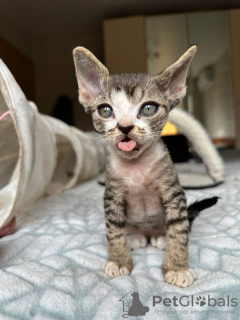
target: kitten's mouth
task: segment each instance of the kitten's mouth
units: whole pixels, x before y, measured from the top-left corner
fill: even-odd
[[[139,144],[135,141],[131,139],[127,136],[119,142],[118,143],[118,148],[123,151],[128,152],[133,151],[131,150],[135,150],[138,151],[139,149]]]

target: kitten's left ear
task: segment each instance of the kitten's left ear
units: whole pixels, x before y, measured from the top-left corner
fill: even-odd
[[[107,78],[109,74],[107,68],[88,50],[83,47],[78,47],[74,49],[73,54],[76,73],[79,90],[79,97],[80,103],[82,103],[87,111],[89,106],[92,106],[97,99],[99,95],[103,92],[102,83]]]
[[[186,92],[186,83],[187,73],[191,62],[197,50],[197,46],[192,46],[180,57],[181,58],[169,67],[162,73],[154,78],[156,80],[160,90],[165,93],[168,99],[171,100],[171,108],[175,105],[185,96]]]

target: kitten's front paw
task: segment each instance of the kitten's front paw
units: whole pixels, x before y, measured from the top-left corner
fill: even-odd
[[[153,236],[150,238],[150,242],[152,246],[157,248],[161,250],[165,250],[166,246],[166,236],[162,236],[162,235],[157,237]]]
[[[130,234],[126,236],[127,242],[128,245],[130,250],[139,249],[137,248],[142,248],[146,247],[147,243],[147,237],[145,235],[137,234]]]
[[[192,269],[186,269],[188,270],[180,271],[167,271],[164,277],[166,282],[170,284],[178,286],[184,288],[192,285],[192,284],[198,277],[196,272]]]
[[[106,261],[102,266],[102,270],[111,278],[117,277],[123,275],[129,275],[131,270],[131,268],[125,264],[123,263],[120,265],[119,263],[111,261]]]

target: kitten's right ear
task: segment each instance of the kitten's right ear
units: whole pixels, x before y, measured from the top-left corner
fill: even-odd
[[[80,103],[84,105],[84,107],[88,110],[90,106],[94,106],[93,105],[99,96],[102,92],[102,86],[103,80],[108,77],[109,73],[106,67],[88,50],[83,47],[78,47],[74,49],[73,54],[74,61],[76,72],[77,79],[79,90],[79,99]]]

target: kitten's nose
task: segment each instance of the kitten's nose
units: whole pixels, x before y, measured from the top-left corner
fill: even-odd
[[[129,126],[123,127],[125,126],[120,126],[118,127],[121,132],[125,134],[127,134],[131,131],[134,126]]]

